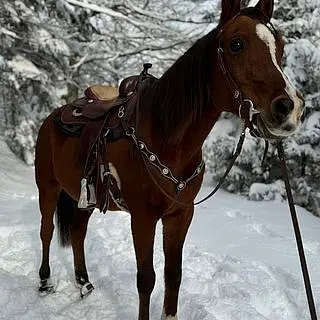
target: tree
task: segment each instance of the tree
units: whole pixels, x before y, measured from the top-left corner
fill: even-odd
[[[118,84],[123,77],[140,72],[143,62],[153,62],[152,74],[159,76],[195,41],[214,27],[220,12],[220,1],[204,0],[97,0],[93,1],[75,0],[17,0],[0,3],[0,78],[1,128],[11,149],[29,164],[33,164],[33,153],[37,131],[41,123],[51,110],[79,96],[84,88],[93,83]],[[320,105],[320,10],[317,0],[290,0],[283,2],[277,0],[273,23],[283,31],[286,42],[284,65],[285,71],[306,97],[305,119],[302,130],[292,138],[286,140],[285,149],[291,174],[294,178],[293,183],[296,203],[301,204],[319,216],[320,194],[316,179],[319,175]],[[270,148],[264,165],[260,165],[264,147],[263,141],[249,137],[246,142],[242,153],[227,179],[225,187],[230,191],[247,195],[251,199],[272,199],[285,196],[274,146]],[[203,150],[208,169],[216,180],[223,174],[236,144],[238,134],[241,130],[241,123],[231,115],[223,115],[208,138]],[[258,0],[243,0],[242,5],[254,5]]]
[[[203,20],[209,7],[195,4],[190,1],[148,1],[130,0],[126,1],[98,0],[93,3],[75,0],[18,0],[11,2],[0,2],[0,16],[1,26],[0,30],[1,44],[0,66],[2,71],[0,77],[1,89],[0,98],[4,107],[2,124],[8,144],[15,153],[29,164],[33,164],[33,153],[37,131],[42,121],[52,109],[79,96],[84,88],[93,83],[117,84],[123,77],[140,72],[143,62],[152,62],[156,67],[153,72],[160,75],[181,53],[183,48],[187,46],[207,28],[208,22]],[[197,15],[193,13],[197,8]]]

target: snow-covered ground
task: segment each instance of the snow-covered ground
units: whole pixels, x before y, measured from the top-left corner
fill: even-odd
[[[183,276],[179,306],[179,320],[300,320],[309,319],[301,273],[287,204],[278,202],[250,202],[240,197],[220,192],[216,196],[197,208],[194,220],[185,245]],[[108,213],[104,216],[96,211],[90,222],[86,245],[87,263],[90,278],[96,288],[93,293],[84,300],[80,300],[78,290],[74,285],[71,249],[63,249],[57,246],[56,236],[52,242],[51,263],[53,278],[57,286],[55,294],[39,298],[37,290],[40,259],[39,218],[36,189],[33,177],[33,170],[16,160],[4,143],[0,141],[0,278],[1,287],[0,302],[0,319],[13,320],[34,320],[41,319],[50,320],[88,319],[127,320],[136,319],[138,299],[135,284],[135,262],[128,213]],[[320,309],[320,220],[298,207],[298,212],[316,303]],[[163,296],[163,258],[161,248],[161,230],[159,225],[154,257],[157,280],[151,303],[151,319],[160,319]],[[206,182],[201,191],[202,195],[210,191]]]

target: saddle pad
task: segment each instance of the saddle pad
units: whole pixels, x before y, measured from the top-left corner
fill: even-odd
[[[54,123],[58,126],[62,133],[68,136],[75,137],[80,137],[81,134],[85,123],[81,124],[66,124],[61,121],[61,112],[58,112],[53,119]]]

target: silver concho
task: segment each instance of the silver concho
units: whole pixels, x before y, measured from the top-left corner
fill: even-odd
[[[169,172],[170,171],[166,168],[165,167],[162,171],[163,174],[167,175]]]

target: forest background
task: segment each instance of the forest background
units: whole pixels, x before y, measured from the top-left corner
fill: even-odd
[[[14,153],[29,165],[33,165],[35,143],[39,127],[44,119],[53,109],[82,95],[83,89],[93,83],[116,85],[126,76],[139,73],[144,62],[153,63],[152,74],[159,76],[198,39],[215,27],[220,14],[220,1],[212,0],[24,0],[7,1],[0,0],[0,133]],[[299,132],[284,142],[296,203],[306,208],[315,215],[320,216],[320,190],[318,181],[320,174],[320,0],[276,0],[273,24],[283,33],[285,41],[284,71],[303,94],[306,100],[303,125]],[[281,179],[275,148],[272,144],[265,163],[261,165],[264,141],[248,137],[241,155],[228,177],[224,186],[228,191],[241,194],[253,200],[271,200],[285,197],[285,189]],[[223,114],[203,146],[207,169],[216,181],[223,174],[228,164],[237,141],[241,124],[233,115]],[[243,6],[255,4],[255,1],[243,1]]]

